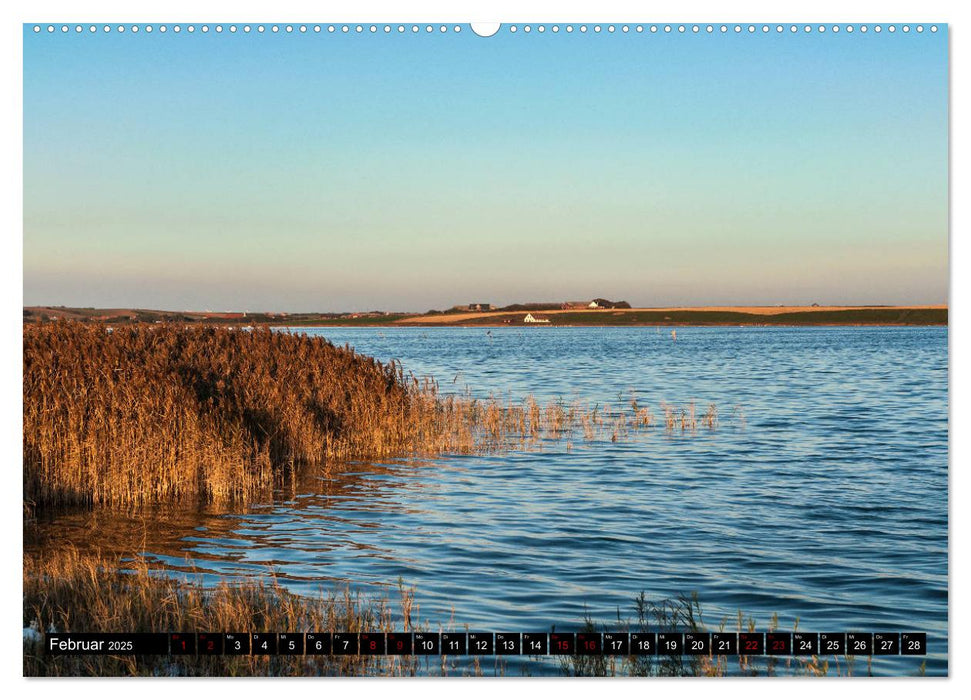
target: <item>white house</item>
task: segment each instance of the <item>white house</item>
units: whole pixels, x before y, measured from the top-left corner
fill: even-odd
[[[524,318],[524,323],[550,323],[550,320],[548,318],[538,319],[534,317],[531,313],[527,313]]]
[[[592,301],[588,304],[587,308],[596,309],[596,308],[600,308],[598,303],[596,301]]]

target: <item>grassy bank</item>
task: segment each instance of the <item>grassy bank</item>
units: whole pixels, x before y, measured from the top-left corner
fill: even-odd
[[[66,549],[41,557],[25,557],[23,573],[23,627],[61,632],[163,632],[226,631],[249,632],[376,632],[443,631],[420,621],[413,592],[400,587],[394,605],[386,598],[366,601],[349,593],[311,598],[292,595],[269,576],[266,583],[225,584],[209,589],[188,581],[153,575],[143,561],[123,562]],[[23,673],[28,676],[375,676],[519,674],[517,660],[493,657],[347,656],[126,656],[51,656],[44,654],[37,634],[24,640]],[[558,674],[569,676],[604,676],[851,675],[869,672],[868,659],[803,657],[796,658],[701,656],[591,656],[579,654],[558,659]],[[634,600],[630,618],[599,625],[588,618],[577,626],[580,631],[707,631],[696,596],[651,602],[642,594]],[[728,626],[724,620],[714,631],[751,631],[757,624],[739,614]]]
[[[854,326],[858,325],[891,326],[946,326],[948,322],[948,308],[916,308],[875,307],[838,310],[805,310],[775,313],[748,313],[742,311],[659,309],[649,310],[582,311],[550,313],[546,316],[554,326]],[[439,324],[430,320],[420,325],[463,325],[467,326],[486,325],[532,325],[523,323],[524,313],[482,315],[459,322],[449,322],[445,316]]]
[[[525,325],[523,320],[527,312],[550,319],[550,325],[577,326],[866,326],[947,326],[949,308],[945,305],[915,306],[771,307],[628,308],[624,309],[564,310],[558,304],[520,304],[489,312],[475,312],[456,310],[420,314],[392,312],[350,313],[244,313],[181,312],[135,309],[95,309],[56,307],[24,307],[24,323],[32,323],[65,320],[116,325],[164,322],[194,324],[290,327],[398,327],[402,326],[437,327]]]
[[[257,632],[302,631],[382,632],[411,630],[412,594],[403,588],[395,608],[386,600],[370,603],[348,593],[309,600],[292,595],[274,582],[233,585],[224,584],[210,590],[182,581],[152,575],[144,562],[126,563],[94,556],[83,556],[68,548],[45,558],[24,557],[23,627],[38,630],[112,632],[227,631]],[[156,675],[173,676],[348,675],[388,676],[413,675],[420,670],[418,657],[318,656],[116,656],[47,656],[37,641],[24,641],[24,676],[111,676]],[[438,673],[455,670],[439,661]],[[119,566],[128,568],[130,573],[118,573]],[[404,622],[392,624],[393,615]]]
[[[69,321],[77,321],[109,324],[114,326],[144,323],[167,323],[224,325],[279,325],[302,326],[325,325],[389,325],[414,314],[380,312],[354,313],[344,312],[340,313],[226,312],[172,311],[129,308],[105,308],[53,306],[23,307],[23,321],[27,323]]]

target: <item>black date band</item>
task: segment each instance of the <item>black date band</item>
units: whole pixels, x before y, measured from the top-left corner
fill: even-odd
[[[927,633],[891,632],[792,633],[775,631],[734,633],[682,632],[500,632],[439,633],[431,632],[369,632],[353,633],[307,632],[257,633],[235,632],[119,633],[49,633],[44,635],[44,651],[51,655],[266,655],[423,655],[468,656],[518,655],[533,656],[562,655],[685,656],[826,656],[927,655]]]

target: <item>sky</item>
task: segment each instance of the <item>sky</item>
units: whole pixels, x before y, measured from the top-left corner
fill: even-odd
[[[307,311],[424,310],[474,302],[498,304],[607,298],[642,306],[798,304],[946,304],[948,292],[948,32],[760,33],[623,33],[508,31],[486,38],[462,31],[295,33],[165,32],[39,32],[24,26],[24,304],[190,310]]]

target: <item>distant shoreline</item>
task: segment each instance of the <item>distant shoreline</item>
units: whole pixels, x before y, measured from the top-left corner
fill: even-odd
[[[579,310],[554,310],[534,312],[530,314],[536,323],[524,323],[524,312],[483,312],[445,316],[424,316],[396,321],[395,325],[431,327],[467,326],[548,326],[553,327],[606,326],[622,327],[651,326],[941,326],[948,325],[948,307],[939,306],[848,307],[734,307],[637,308],[629,309]]]
[[[526,311],[447,312],[428,314],[374,312],[365,314],[202,312],[181,312],[135,309],[105,309],[58,307],[24,307],[24,323],[55,321],[61,319],[115,324],[165,322],[253,326],[298,327],[518,327],[564,327],[737,326],[948,326],[948,305],[913,305],[909,306],[773,306],[652,307],[621,309],[557,309]],[[535,322],[525,322],[528,316]]]

